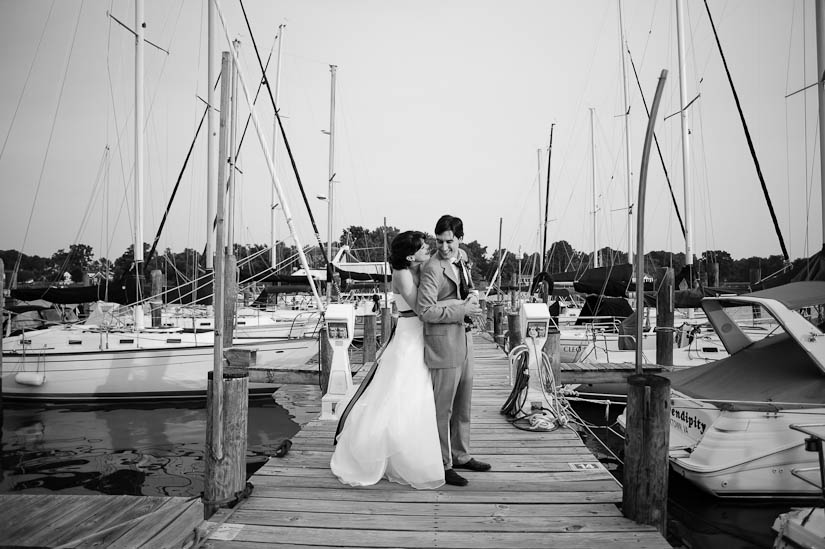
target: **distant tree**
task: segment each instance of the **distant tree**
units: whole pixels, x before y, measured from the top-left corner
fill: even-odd
[[[50,277],[54,281],[61,277],[63,272],[69,272],[73,281],[78,282],[83,281],[83,275],[92,263],[94,256],[93,249],[91,246],[83,244],[72,244],[67,252],[61,248],[51,256]]]

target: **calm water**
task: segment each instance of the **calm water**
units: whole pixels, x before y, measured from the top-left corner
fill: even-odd
[[[206,421],[204,404],[165,404],[161,407],[139,406],[63,406],[5,407],[2,437],[2,475],[0,493],[21,493],[112,494],[194,496],[202,492],[203,455]],[[810,505],[806,502],[728,503],[702,494],[676,476],[670,475],[669,540],[673,546],[697,549],[771,548],[775,537],[771,526],[776,516],[794,506]],[[284,439],[292,437],[299,429],[288,413],[270,397],[251,399],[249,413],[248,471],[252,472],[270,456]],[[606,415],[603,405],[576,404],[575,408],[589,423],[601,426],[613,424],[621,406],[612,406]],[[586,443],[620,481],[622,477],[621,463],[604,449],[594,436],[587,435]],[[595,428],[594,433],[618,454],[623,442],[604,428]]]
[[[0,493],[14,493],[117,494],[160,496],[195,496],[203,491],[203,462],[206,420],[205,403],[164,403],[160,405],[52,406],[6,406],[3,419]],[[269,396],[250,399],[247,461],[250,472],[265,461],[283,440],[291,437],[299,430],[287,411]]]

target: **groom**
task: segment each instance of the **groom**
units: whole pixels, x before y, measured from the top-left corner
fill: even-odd
[[[445,473],[445,483],[464,487],[468,481],[456,472],[454,468],[482,471],[490,470],[490,465],[474,459],[469,455],[470,435],[471,401],[473,378],[473,351],[470,327],[464,320],[482,315],[477,298],[467,299],[472,284],[467,267],[460,259],[459,243],[463,236],[463,224],[460,219],[444,214],[435,225],[437,252],[421,269],[417,301],[420,317],[424,324],[425,363],[430,368],[434,392],[437,424]],[[460,298],[464,303],[444,305],[438,302]]]

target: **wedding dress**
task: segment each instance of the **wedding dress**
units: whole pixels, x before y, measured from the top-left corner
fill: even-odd
[[[423,324],[416,316],[401,316],[391,340],[380,359],[370,383],[350,409],[345,419],[330,465],[332,471],[341,482],[354,486],[365,486],[374,484],[384,477],[391,481],[421,489],[434,489],[444,484],[444,472],[435,415],[435,409],[430,371],[424,363]],[[396,293],[396,301],[399,312],[411,311],[411,307]]]

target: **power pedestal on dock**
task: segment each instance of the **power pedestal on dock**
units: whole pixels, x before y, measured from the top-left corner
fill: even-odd
[[[329,304],[325,316],[326,331],[332,353],[327,391],[322,398],[321,420],[337,420],[339,410],[343,410],[355,391],[352,378],[349,356],[349,347],[354,337],[355,315],[353,307],[349,304]]]

